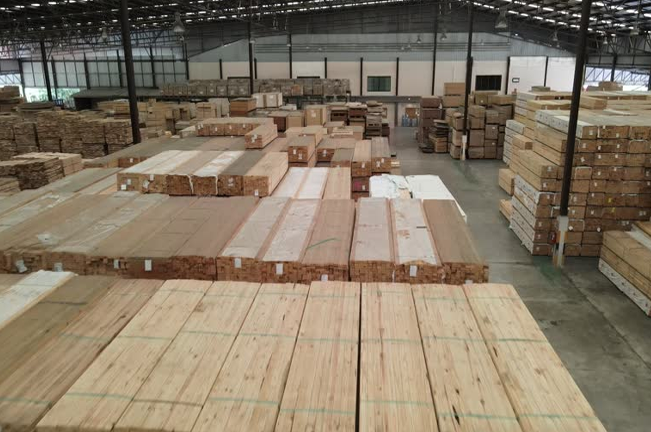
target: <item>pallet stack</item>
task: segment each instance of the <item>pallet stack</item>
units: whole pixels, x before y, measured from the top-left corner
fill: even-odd
[[[348,124],[351,126],[356,126],[361,127],[365,129],[366,124],[367,106],[361,103],[348,103]]]
[[[457,108],[463,104],[463,100],[465,93],[465,82],[449,82],[444,84],[444,95],[442,98],[442,104],[443,108]]]
[[[131,124],[130,120],[108,119],[103,122],[105,139],[108,149],[108,154],[110,154],[125,149],[133,144],[133,138]]]
[[[443,111],[441,108],[441,98],[433,96],[429,97],[423,96],[421,98],[418,122],[419,124],[418,139],[421,144],[429,144],[429,136],[431,129],[435,126],[435,122],[443,118]]]
[[[15,139],[15,125],[20,122],[20,117],[13,115],[0,115],[0,160],[7,160],[16,155],[17,151]]]
[[[247,117],[248,113],[256,109],[256,99],[252,98],[237,98],[230,101],[230,112],[233,117]]]
[[[64,111],[42,111],[37,114],[37,133],[39,145],[39,150],[47,152],[61,152],[61,139],[60,126],[65,115]]]
[[[32,121],[22,121],[14,124],[14,130],[16,145],[16,153],[19,154],[35,152],[39,150],[38,141],[36,131],[36,123]]]
[[[269,124],[264,124],[257,127],[251,131],[245,134],[245,147],[248,149],[261,149],[265,147],[275,139],[278,137],[278,132],[276,124],[272,123],[271,124],[267,123]]]

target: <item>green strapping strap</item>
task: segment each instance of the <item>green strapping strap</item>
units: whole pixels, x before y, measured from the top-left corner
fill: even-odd
[[[149,340],[166,341],[170,341],[174,339],[171,337],[154,336],[134,335],[119,335],[115,338],[124,339],[136,339]]]
[[[40,405],[45,405],[49,406],[52,405],[52,401],[30,399],[19,397],[0,397],[0,402],[17,403],[29,404]]]
[[[518,418],[515,416],[506,416],[485,414],[467,413],[437,413],[438,418],[468,418],[486,420],[491,421],[495,420],[500,421],[518,421]]]
[[[238,398],[216,397],[209,397],[207,401],[218,402],[226,402],[245,403],[265,405],[270,405],[277,406],[281,403],[275,401],[261,400],[256,399]]]
[[[421,344],[421,340],[419,339],[410,339],[390,338],[371,338],[367,339],[362,339],[362,342],[369,343],[402,343]]]
[[[301,342],[308,343],[313,342],[318,343],[322,342],[327,343],[336,343],[353,344],[357,344],[358,340],[354,339],[336,338],[308,338],[300,337],[297,342]]]
[[[203,407],[203,404],[199,403],[186,402],[180,401],[163,400],[151,399],[136,399],[132,399],[134,403],[150,403],[161,404],[176,405],[196,407]]]
[[[419,406],[429,407],[434,409],[433,402],[423,401],[394,400],[379,400],[375,399],[373,400],[363,400],[360,402],[367,404],[373,404],[396,405]]]
[[[332,238],[325,239],[323,240],[318,242],[307,247],[306,246],[306,250],[308,250],[312,248],[320,245],[326,243],[333,241],[339,241],[339,238],[334,238],[334,237]]]
[[[240,335],[238,336],[252,337],[262,337],[281,338],[295,340],[297,336],[293,335],[288,335],[269,333],[258,333],[242,332],[238,334]]]
[[[436,340],[449,341],[472,342],[480,342],[482,343],[486,341],[482,338],[469,338],[450,336],[437,336],[433,335],[435,336],[424,336],[422,337],[423,341],[428,340]]]
[[[182,330],[178,333],[180,334],[184,333],[185,334],[189,334],[210,335],[215,335],[227,337],[231,337],[236,336],[235,334],[223,332],[215,331],[192,330],[191,330]]]
[[[584,416],[560,414],[531,413],[529,414],[518,414],[518,418],[538,418],[549,419],[568,420],[591,421],[599,421],[598,417],[592,416]]]
[[[104,393],[82,392],[67,392],[64,396],[72,397],[101,398],[118,399],[123,400],[127,400],[131,401],[133,399],[132,396],[116,394],[108,393]]]
[[[313,414],[325,414],[336,415],[349,416],[357,414],[355,411],[337,410],[328,409],[324,408],[281,408],[280,411],[283,412],[306,413]]]
[[[62,338],[63,337],[84,340],[103,342],[109,342],[113,339],[111,338],[103,337],[99,337],[80,335],[72,333],[61,333]]]

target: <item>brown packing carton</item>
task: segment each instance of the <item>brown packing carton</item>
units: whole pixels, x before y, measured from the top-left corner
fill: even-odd
[[[449,95],[464,95],[465,93],[465,82],[446,82],[448,83],[444,83],[444,93],[446,96]]]
[[[441,99],[440,97],[432,96],[422,96],[421,98],[421,102],[420,106],[423,108],[439,108],[441,104]]]

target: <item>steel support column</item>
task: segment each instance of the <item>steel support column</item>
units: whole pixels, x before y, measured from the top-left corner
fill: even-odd
[[[120,18],[125,68],[127,80],[127,84],[131,124],[133,139],[134,143],[140,143],[141,141],[139,126],[139,117],[136,92],[133,59],[131,46],[130,29],[128,4],[128,0],[120,0]]]
[[[293,77],[293,49],[292,36],[291,32],[289,33],[288,34],[288,44],[289,64],[289,78],[292,79]]]
[[[327,57],[324,57],[324,74],[325,74],[324,78],[327,79],[328,77],[328,61]]]
[[[249,76],[250,94],[254,93],[254,72],[253,55],[254,57],[253,48],[252,32],[250,20],[247,27],[248,37],[248,52],[249,72]]]
[[[254,58],[254,78],[257,79],[258,79],[258,65],[257,58]]]
[[[547,84],[548,71],[549,61],[549,56],[546,56],[545,67],[544,77],[544,81],[543,86],[546,86]]]
[[[360,96],[363,96],[363,57],[360,57]]]
[[[554,264],[557,266],[562,266],[564,262],[564,250],[565,236],[569,225],[568,212],[572,170],[580,102],[581,91],[582,89],[586,56],[587,36],[591,10],[592,0],[583,0],[582,5],[582,12],[578,40],[571,106],[567,138],[567,146],[565,156],[565,163],[563,169],[563,175],[560,208],[560,214],[558,218],[558,228],[559,234],[556,245],[554,248]]]
[[[435,94],[436,64],[437,51],[438,37],[438,26],[439,8],[439,4],[435,2],[434,7],[434,14],[433,45],[432,70],[431,95],[434,96]]]
[[[25,96],[25,83],[24,76],[23,63],[22,59],[18,58],[17,60],[18,64],[20,81],[23,96]]]
[[[86,89],[91,89],[90,78],[88,66],[88,62],[85,52],[83,56],[83,61],[84,73],[86,84]]]
[[[464,102],[464,121],[463,121],[465,140],[462,146],[461,160],[466,160],[466,153],[470,138],[470,131],[468,127],[468,121],[469,95],[471,90],[472,72],[473,63],[472,52],[472,44],[474,20],[473,7],[472,2],[468,2],[468,36],[467,51],[466,76]]]
[[[613,53],[613,60],[611,70],[610,81],[613,82],[615,81],[615,73],[618,59],[618,55],[617,53]]]
[[[189,70],[189,66],[188,49],[187,42],[184,42],[183,49],[184,47],[184,52],[185,70],[186,80],[189,80],[190,78]]]
[[[50,62],[52,71],[52,75],[54,94],[54,100],[58,99],[57,89],[58,87],[58,82],[54,59],[51,59]]]
[[[53,100],[49,74],[48,68],[46,48],[45,47],[45,42],[41,38],[40,43],[41,56],[43,73],[46,88],[47,92],[48,100],[51,101]]]
[[[154,51],[153,47],[150,46],[149,50],[150,58],[150,65],[152,76],[152,88],[157,88],[156,77],[155,65],[154,56]]]
[[[223,63],[221,57],[219,60],[219,67],[220,79],[224,79],[223,72]]]
[[[119,83],[120,88],[124,88],[124,84],[122,74],[121,60],[120,57],[119,50],[116,50],[117,67],[118,71]]]
[[[506,82],[505,89],[505,94],[509,94],[510,74],[511,56],[508,56],[507,59],[506,71],[505,84]]]
[[[400,60],[398,56],[396,59],[396,78],[395,91],[395,95],[398,96],[399,94],[399,78],[400,64]]]

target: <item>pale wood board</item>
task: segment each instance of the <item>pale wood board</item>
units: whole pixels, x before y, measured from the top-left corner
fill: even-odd
[[[273,191],[283,178],[288,169],[288,162],[286,154],[281,152],[271,152],[266,154],[244,175],[243,182],[243,195],[250,195],[263,197],[272,195]]]
[[[183,326],[210,286],[210,282],[202,281],[176,281],[165,282],[149,301],[61,398],[39,423],[37,430],[43,431],[66,430],[80,430],[111,431],[159,360]]]
[[[293,200],[283,217],[267,249],[262,256],[260,264],[262,282],[295,282],[299,280],[301,272],[301,260],[309,241],[320,204],[320,200]]]
[[[323,195],[323,199],[351,199],[351,177],[350,168],[336,167],[338,168],[330,168],[327,181]]]
[[[355,431],[357,398],[357,378],[360,314],[360,284],[352,282],[314,282],[311,286],[289,373],[275,430],[275,432],[316,430],[327,431]]]
[[[454,285],[414,285],[412,288],[428,371],[429,379],[437,412],[439,428],[440,432],[454,432],[458,431],[475,432],[517,432],[521,431],[517,418],[514,413],[501,380],[496,370],[463,290]]]
[[[7,230],[32,218],[49,209],[56,207],[74,196],[72,193],[66,193],[58,194],[48,193],[26,204],[4,214],[0,219],[0,232]]]
[[[209,288],[176,337],[150,374],[115,426],[114,431],[151,431],[190,432],[198,417],[232,344],[236,337],[260,286],[256,283],[238,282],[215,282]]]
[[[260,281],[261,275],[260,263],[261,259],[261,254],[265,252],[286,212],[292,202],[289,198],[270,197],[262,199],[252,213],[230,240],[217,258],[217,276],[219,280],[237,280]]]
[[[270,432],[274,429],[302,317],[309,288],[305,285],[293,284],[263,284],[239,333],[194,427],[192,432],[245,431]]]
[[[7,290],[17,283],[27,275],[13,274],[0,274],[0,293],[1,293]]]
[[[166,182],[167,188],[165,192],[170,195],[194,195],[193,174],[219,156],[223,152],[213,151],[201,151],[194,157],[183,164],[170,171],[167,176]]]
[[[244,151],[244,154],[238,158],[229,166],[222,171],[218,176],[218,180],[217,189],[220,195],[231,196],[239,196],[243,195],[243,178],[246,173],[262,159],[264,152],[254,150]]]
[[[245,153],[242,151],[227,151],[222,153],[193,173],[191,178],[193,195],[219,195],[218,178],[221,173],[241,157]]]
[[[155,291],[162,285],[162,281],[148,281],[120,280],[115,283],[105,295],[91,305],[62,331],[41,347],[30,357],[20,364],[9,377],[0,383],[0,425],[7,430],[17,431],[32,430],[40,419],[70,387],[114,337],[131,319],[149,299]]]
[[[72,278],[75,274],[68,272],[55,272],[39,271],[27,276],[0,294],[0,331],[32,307],[49,294]]]
[[[153,167],[142,172],[145,178],[142,182],[142,193],[167,193],[167,182],[168,174],[201,154],[201,151],[191,150],[180,152],[173,157],[162,162]]]
[[[279,197],[296,198],[299,191],[307,176],[311,169],[310,168],[294,167],[288,168],[288,170],[282,181],[274,191],[272,196]]]
[[[301,281],[308,283],[315,280],[330,281],[334,280],[343,281],[349,280],[349,261],[355,215],[355,203],[351,200],[322,200],[314,224],[313,230],[301,262]]]
[[[393,282],[395,275],[395,256],[392,231],[392,218],[388,199],[381,198],[362,198],[357,201],[356,218],[350,257],[350,274],[351,280],[363,282]]]
[[[360,381],[359,386],[359,431],[438,431],[437,422],[416,314],[410,286],[406,284],[362,283]]]
[[[117,174],[118,189],[122,190],[141,191],[143,182],[146,180],[145,173],[153,169],[160,164],[179,155],[182,152],[178,150],[171,150],[169,151],[164,151],[153,156],[144,161],[123,170]]]
[[[321,167],[319,168],[311,168],[308,172],[301,187],[296,196],[297,199],[321,199],[323,195],[328,177],[329,172],[329,168]]]
[[[515,412],[518,417],[523,431],[560,431],[605,432],[605,429],[558,356],[549,343],[513,287],[509,285],[491,284],[470,284],[463,287],[479,327]]]
[[[367,177],[372,175],[371,154],[371,140],[361,140],[356,143],[351,164],[352,176],[355,177]]]

